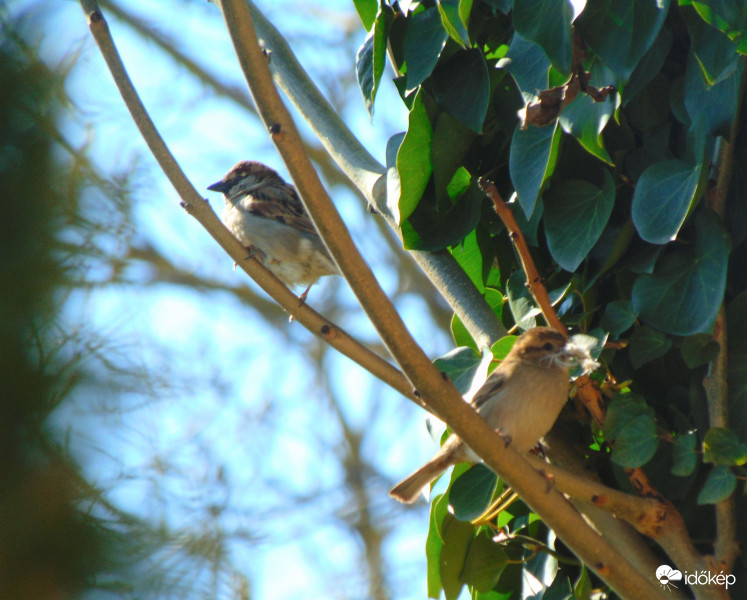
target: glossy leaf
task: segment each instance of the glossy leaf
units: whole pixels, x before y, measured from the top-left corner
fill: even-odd
[[[601,323],[601,327],[609,332],[614,336],[618,336],[626,332],[633,324],[637,318],[637,314],[634,309],[631,301],[627,300],[616,300],[609,303],[606,307]]]
[[[463,323],[456,313],[452,317],[450,325],[451,333],[456,345],[471,348],[475,354],[479,354],[479,350],[476,343]]]
[[[473,591],[484,592],[490,591],[498,582],[504,569],[509,562],[509,554],[503,546],[493,541],[490,536],[485,533],[480,533],[475,538],[470,546],[465,562],[461,577],[465,584],[469,585]]]
[[[665,333],[644,325],[636,329],[630,339],[629,348],[629,354],[631,363],[634,368],[638,369],[643,365],[664,355],[672,346],[672,341],[667,337]]]
[[[552,174],[556,162],[561,133],[557,126],[540,128],[532,127],[525,130],[516,129],[512,139],[509,160],[509,169],[512,181],[517,194],[517,199],[527,218],[531,217],[543,186]]]
[[[455,41],[465,47],[469,47],[471,45],[467,28],[470,13],[472,5],[472,0],[437,0],[437,5],[443,27],[450,37]]]
[[[642,415],[646,415],[653,419],[654,411],[647,404],[644,398],[634,393],[618,394],[610,404],[606,415],[603,428],[606,439],[614,440],[623,428],[636,418]]]
[[[670,0],[600,0],[588,3],[575,23],[583,38],[594,52],[611,68],[622,82],[627,81],[644,55],[654,43],[665,20],[669,9]]]
[[[632,297],[634,309],[645,322],[663,331],[677,335],[689,335],[707,331],[716,315],[724,297],[727,265],[730,248],[729,237],[716,215],[710,211],[703,210],[695,222],[696,238],[694,255],[689,256],[680,251],[668,255],[658,262],[653,275],[640,275],[633,286]]]
[[[469,390],[482,363],[482,359],[479,354],[476,354],[472,348],[464,347],[459,347],[452,350],[443,356],[434,360],[434,365],[442,372],[448,376],[456,388],[461,394],[465,394]]]
[[[694,135],[701,136],[721,135],[728,138],[732,121],[737,108],[743,69],[743,63],[734,56],[734,66],[729,75],[722,78],[713,85],[707,85],[692,54],[688,60],[684,84],[684,104],[690,120],[690,128]]]
[[[716,84],[732,75],[739,61],[736,51],[736,44],[726,35],[703,20],[692,7],[684,6],[680,10],[689,32],[691,41],[691,50],[696,59],[703,77],[709,87]]]
[[[475,49],[459,51],[438,65],[431,77],[431,88],[436,101],[440,107],[473,131],[481,132],[490,99],[490,82],[486,63],[482,51]]]
[[[512,76],[516,82],[520,90],[532,96],[536,95],[537,91],[546,89],[548,85],[548,74],[551,63],[540,45],[523,37],[517,32],[512,39],[506,58],[498,63],[501,68],[505,68]]]
[[[463,582],[461,577],[468,551],[474,535],[473,525],[458,520],[449,514],[444,519],[442,533],[443,545],[441,549],[439,560],[440,576],[446,600],[456,600],[463,586]]]
[[[570,74],[572,55],[571,23],[573,19],[573,10],[569,0],[561,0],[550,2],[543,0],[523,0],[514,4],[513,21],[516,31],[524,38],[540,45],[556,69],[565,75]]]
[[[701,163],[694,165],[678,160],[670,160],[654,164],[643,172],[636,186],[632,206],[632,216],[635,227],[642,239],[655,244],[664,244],[676,236],[684,221],[694,197],[701,174]]]
[[[452,518],[448,511],[448,492],[446,495],[438,496],[434,498],[430,508],[429,530],[426,542],[427,578],[428,598],[439,598],[441,593],[442,585],[440,573],[440,556],[443,545],[443,541],[441,533],[445,519]]]
[[[709,463],[740,466],[747,463],[747,444],[741,443],[736,433],[732,430],[725,428],[716,427],[709,430],[706,434],[703,444],[703,461]]]
[[[367,32],[370,31],[375,21],[379,7],[379,0],[353,0],[357,12]]]
[[[455,518],[464,521],[470,521],[481,515],[489,507],[498,479],[496,474],[483,464],[477,464],[458,477],[451,486],[449,495],[451,511]]]
[[[611,175],[605,168],[602,190],[585,180],[568,180],[552,186],[543,196],[546,234],[550,252],[557,263],[567,271],[574,272],[587,256],[602,234],[612,211],[615,197],[615,186]]]
[[[674,475],[683,477],[688,476],[693,473],[697,465],[698,455],[696,451],[697,437],[694,433],[688,433],[675,437],[673,447],[673,465],[670,472]]]
[[[516,323],[522,330],[526,330],[536,326],[536,318],[534,318],[542,312],[534,304],[533,300],[525,284],[525,277],[523,271],[517,270],[509,277],[506,287],[506,293],[508,300],[510,309]]]
[[[433,132],[422,98],[422,92],[418,92],[408,118],[408,129],[397,154],[396,164],[399,177],[401,190],[398,205],[397,221],[399,225],[412,214],[418,204],[431,176],[432,168],[430,154]]]
[[[719,344],[708,334],[697,334],[683,338],[679,346],[680,352],[684,361],[688,368],[693,369],[708,363],[718,356],[720,349]]]
[[[731,472],[727,466],[723,465],[717,465],[711,470],[705,483],[698,496],[697,502],[699,505],[708,504],[716,504],[728,498],[735,490],[737,481],[735,474]]]
[[[611,457],[613,462],[625,468],[634,468],[642,466],[648,463],[657,451],[659,441],[654,420],[650,415],[640,415],[630,421],[616,436],[614,448]]]
[[[436,8],[430,8],[416,14],[409,19],[403,42],[403,53],[407,68],[407,94],[415,89],[430,76],[437,62],[441,52],[448,38],[448,34],[443,27],[440,14]]]
[[[356,70],[359,86],[363,95],[365,104],[370,117],[373,117],[375,99],[385,64],[388,32],[392,17],[391,8],[385,7],[378,14],[375,20],[373,28],[358,51],[356,59]]]

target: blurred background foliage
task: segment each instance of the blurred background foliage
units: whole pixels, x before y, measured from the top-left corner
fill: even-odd
[[[390,483],[427,458],[433,446],[416,410],[294,324],[246,280],[178,207],[178,199],[150,159],[90,38],[78,3],[14,0],[2,12],[2,177],[7,218],[0,220],[3,384],[0,513],[0,593],[3,597],[180,598],[403,598],[436,595],[505,598],[519,589],[549,597],[588,596],[598,584],[520,501],[493,523],[513,535],[508,544],[469,524],[477,488],[497,493],[495,478],[474,468],[433,504],[428,538],[424,505],[405,511],[385,496]],[[715,504],[743,494],[747,413],[745,409],[745,237],[743,90],[744,14],[723,3],[635,3],[635,27],[618,27],[625,2],[553,3],[557,12],[533,13],[533,2],[339,2],[320,5],[283,1],[262,6],[345,121],[400,182],[401,196],[388,199],[401,224],[407,249],[450,250],[507,327],[532,325],[537,318],[505,230],[476,186],[477,176],[491,177],[511,205],[565,323],[618,343],[601,356],[619,382],[631,381],[611,403],[603,432],[575,417],[563,421],[564,434],[608,485],[630,490],[623,468],[642,465],[656,486],[681,510],[700,552],[712,551]],[[159,3],[101,2],[123,58],[158,127],[199,190],[217,179],[237,160],[249,157],[282,167],[253,110],[217,8],[207,3],[173,0]],[[454,346],[475,345],[381,221],[375,218],[305,129],[308,147],[357,243],[418,341],[434,359]],[[710,330],[724,303],[729,346],[729,421],[714,428],[702,380],[718,352]],[[341,281],[325,281],[312,290],[310,304],[384,355],[380,343]],[[733,178],[722,203],[714,201],[724,137],[733,141]],[[585,86],[573,102],[537,107],[543,89],[567,96],[573,76]],[[739,539],[745,541],[744,501],[737,502]],[[744,558],[735,565],[738,585],[747,584]],[[595,103],[590,96],[609,85],[616,89]],[[524,107],[529,127],[520,130],[516,112]],[[584,53],[574,46],[573,19]]]

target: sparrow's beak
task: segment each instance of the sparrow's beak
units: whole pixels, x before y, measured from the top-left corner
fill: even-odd
[[[219,181],[207,187],[208,190],[213,191],[219,192],[223,192],[227,191],[228,187],[225,181]]]

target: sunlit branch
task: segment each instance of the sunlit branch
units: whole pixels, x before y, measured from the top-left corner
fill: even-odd
[[[347,231],[303,152],[299,137],[291,118],[274,88],[270,74],[267,56],[260,47],[245,0],[223,0],[222,8],[229,31],[260,114],[286,163],[313,220],[339,267],[384,341],[423,399],[487,464],[503,477],[584,562],[626,598],[658,598],[663,596],[651,582],[635,570],[630,562],[593,530],[576,510],[555,490],[548,490],[545,478],[529,466],[523,458],[511,447],[506,448],[496,433],[461,397],[456,390],[431,363],[412,339],[400,318],[381,290],[350,239]]]
[[[245,248],[224,226],[204,199],[198,195],[160,136],[136,92],[114,45],[109,29],[95,0],[81,0],[82,7],[88,17],[90,29],[103,55],[124,100],[135,122],[154,156],[178,193],[187,212],[193,216],[248,275],[270,296],[293,315],[295,319],[313,333],[325,339],[328,343],[404,395],[412,397],[412,388],[406,378],[394,367],[382,358],[360,344],[341,329],[305,305],[299,306],[298,299],[290,290],[255,258],[247,259]]]
[[[345,124],[301,67],[285,39],[252,2],[246,1],[247,5],[264,46],[270,54],[269,68],[275,80],[309,125],[335,161],[366,198],[386,220],[401,240],[401,234],[387,207],[385,168],[369,154]],[[488,346],[507,333],[491,308],[463,270],[448,252],[409,251],[411,255],[461,320],[479,347]]]

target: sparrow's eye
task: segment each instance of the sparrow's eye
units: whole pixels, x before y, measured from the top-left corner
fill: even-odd
[[[553,344],[549,342],[548,342],[543,345],[543,349],[546,351],[552,351],[554,348]]]

